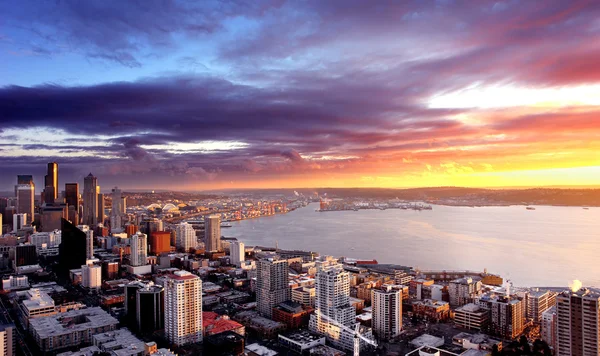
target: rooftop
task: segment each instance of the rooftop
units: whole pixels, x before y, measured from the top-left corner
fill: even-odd
[[[29,310],[32,310],[41,308],[54,307],[55,303],[53,299],[45,292],[39,289],[31,289],[23,293],[26,299],[22,303],[25,308]]]
[[[35,331],[42,338],[67,334],[78,331],[81,331],[118,324],[118,320],[113,317],[99,307],[94,307],[78,310],[71,310],[67,312],[56,315],[32,319],[30,321],[30,328]]]
[[[133,335],[127,328],[117,330],[93,335],[94,344],[104,350],[112,350],[115,355],[118,356],[137,355],[142,350],[144,350],[145,343]]]
[[[472,303],[469,303],[457,309],[456,312],[461,311],[473,313],[478,312],[485,312],[485,310],[477,305]]]
[[[280,334],[279,337],[286,338],[295,342],[305,344],[312,343],[312,342],[325,339],[325,336],[314,334],[306,330],[302,330],[304,331],[299,331],[291,333],[286,334],[284,335]]]
[[[275,351],[268,348],[257,343],[252,344],[248,345],[244,348],[248,351],[250,351],[260,356],[275,356],[279,354]]]
[[[442,345],[444,345],[445,341],[444,338],[440,338],[432,335],[426,334],[424,334],[410,341],[410,343],[416,347],[428,346],[431,347],[438,347]]]

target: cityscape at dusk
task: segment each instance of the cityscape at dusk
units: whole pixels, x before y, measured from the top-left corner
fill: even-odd
[[[402,1],[174,0],[122,1],[0,0],[0,356],[600,356],[600,2],[595,0],[497,1],[427,0]]]

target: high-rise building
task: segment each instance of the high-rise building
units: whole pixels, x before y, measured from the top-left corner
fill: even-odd
[[[98,189],[97,178],[90,173],[87,177],[84,178],[83,206],[83,223],[90,226],[95,227],[98,222],[98,207],[99,203],[98,196]]]
[[[243,242],[237,241],[233,241],[230,245],[230,263],[239,267],[241,264],[245,259],[245,246]]]
[[[8,323],[5,317],[2,317],[2,322],[0,325],[0,355],[7,356],[12,356],[16,355],[16,346],[17,342],[16,338],[17,332],[13,323]]]
[[[548,309],[542,313],[541,322],[541,334],[542,340],[546,342],[552,349],[556,349],[557,343],[557,310],[556,306],[553,306]]]
[[[176,244],[177,248],[183,249],[187,252],[191,248],[197,248],[197,240],[196,233],[192,225],[186,222],[183,222],[175,226]]]
[[[317,266],[316,283],[315,313],[311,315],[309,323],[309,330],[325,336],[332,345],[348,350],[353,350],[355,337],[354,332],[356,323],[355,319],[356,315],[356,309],[350,302],[350,277],[349,272],[345,271],[342,265],[329,256],[322,256],[316,263]],[[370,330],[362,332],[363,337],[368,338],[372,336]],[[360,348],[364,347],[365,343],[361,339]]]
[[[147,235],[140,232],[138,232],[130,237],[130,241],[131,249],[130,262],[131,266],[141,266],[147,264]]]
[[[17,267],[37,264],[37,257],[36,246],[31,244],[22,244],[15,247],[15,253],[14,264],[15,268]]]
[[[55,162],[50,162],[47,166],[47,174],[44,181],[45,182],[44,189],[44,203],[49,204],[54,204],[58,196],[58,164]]]
[[[556,293],[546,290],[532,290],[527,295],[527,319],[532,321],[536,323],[540,323],[543,313],[550,308],[555,305],[556,301]]]
[[[3,213],[0,213],[0,235],[4,234],[3,233]]]
[[[86,239],[85,238],[86,246],[85,250],[86,256],[86,260],[88,259],[92,259],[93,257],[94,235],[93,230],[87,225],[78,225],[77,228],[84,233],[85,233]]]
[[[153,219],[146,219],[141,222],[139,230],[143,233],[149,235],[153,232],[158,231],[164,231],[163,226],[163,221],[159,219],[155,218],[151,218]]]
[[[594,290],[586,288],[581,288],[576,291],[567,291],[560,294],[556,297],[557,321],[557,343],[555,353],[558,356],[596,356],[600,355],[600,290]]]
[[[97,219],[99,224],[104,224],[105,216],[106,218],[105,211],[106,207],[105,206],[105,199],[104,194],[100,194],[100,188],[98,185],[97,189],[98,203],[98,207],[97,209],[98,215]]]
[[[79,207],[80,203],[79,198],[79,183],[66,183],[65,186],[65,201],[68,207],[68,220],[75,224],[79,224]]]
[[[122,215],[126,215],[128,213],[126,212],[127,206],[127,197],[123,196],[121,198],[121,205],[120,203],[121,213]]]
[[[164,328],[164,287],[150,283],[137,290],[136,295],[136,314],[137,330],[141,332],[150,334],[157,330],[160,330]]]
[[[287,259],[280,259],[270,258],[257,261],[257,288],[256,292],[257,310],[263,317],[271,318],[273,307],[283,302],[291,299],[291,290],[289,284],[289,267]]]
[[[119,262],[115,261],[103,261],[102,264],[102,279],[105,280],[113,280],[117,278],[118,278],[119,272]]]
[[[202,341],[202,292],[201,279],[197,276],[185,271],[178,271],[171,275],[168,275],[165,279],[164,291],[165,315],[164,323],[165,335],[170,342],[178,346]]]
[[[13,232],[16,232],[24,226],[27,222],[27,216],[26,212],[21,214],[14,214],[13,217]]]
[[[525,301],[513,296],[498,296],[484,295],[478,299],[476,304],[481,307],[490,310],[489,314],[490,318],[488,328],[489,333],[508,339],[513,339],[521,335],[525,327],[526,312]]]
[[[372,304],[372,326],[374,334],[381,339],[388,340],[399,335],[402,328],[402,291],[391,285],[385,285],[378,289],[373,289],[371,298]]]
[[[122,200],[122,194],[121,190],[117,187],[112,189],[112,202],[110,219],[111,229],[113,231],[122,231],[122,209],[123,211],[122,205],[123,201]]]
[[[170,232],[162,231],[157,231],[150,234],[150,239],[149,243],[150,247],[150,253],[155,255],[159,255],[162,253],[170,252],[170,236],[171,236]]]
[[[61,219],[63,218],[68,219],[67,209],[67,205],[63,203],[55,203],[51,204],[45,204],[41,209],[40,226],[39,231],[50,231],[59,230],[61,227]]]
[[[87,264],[81,266],[82,274],[82,285],[87,288],[95,289],[99,289],[102,284],[102,269],[100,265]]]
[[[79,268],[86,263],[89,250],[89,242],[88,235],[66,219],[61,219],[61,242],[59,246],[59,265],[63,273],[68,273],[69,270]]]
[[[17,195],[17,214],[27,214],[25,224],[29,224],[33,222],[34,218],[34,212],[35,202],[34,204],[35,196],[35,186],[32,182],[32,184],[21,184],[17,185],[16,189]]]
[[[18,185],[24,184],[25,185],[33,185],[35,186],[32,175],[17,175],[17,185],[15,185],[15,198],[18,194],[17,193],[17,189]]]
[[[205,248],[207,252],[218,251],[222,251],[221,240],[221,231],[220,224],[221,222],[220,215],[210,215],[204,217],[205,225]]]
[[[449,292],[449,301],[451,306],[456,307],[462,306],[469,303],[473,302],[476,297],[480,295],[482,287],[481,281],[470,277],[466,277],[451,281],[448,288]]]

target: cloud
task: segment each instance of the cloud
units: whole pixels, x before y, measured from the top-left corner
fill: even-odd
[[[303,163],[304,159],[296,150],[292,149],[286,149],[281,152],[281,155],[289,160],[294,163]]]

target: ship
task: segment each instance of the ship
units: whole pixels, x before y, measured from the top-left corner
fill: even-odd
[[[222,222],[224,223],[221,223],[220,227],[223,228],[227,228],[232,227],[232,224],[226,222]]]
[[[536,210],[536,208],[535,207],[527,206],[526,209],[529,210]]]

